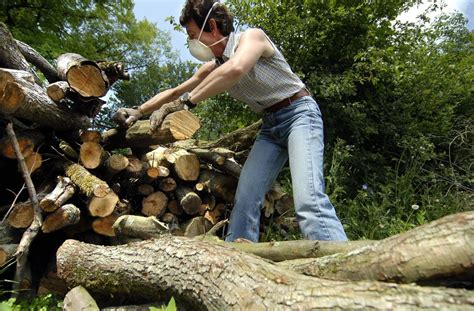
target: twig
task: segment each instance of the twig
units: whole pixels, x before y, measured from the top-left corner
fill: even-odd
[[[214,225],[209,231],[204,234],[209,235],[215,235],[217,231],[221,228],[226,224],[228,223],[228,220],[226,219],[224,220],[223,220]]]
[[[22,174],[26,184],[30,199],[34,209],[34,218],[32,223],[28,229],[24,233],[20,242],[16,253],[17,263],[15,277],[15,287],[19,287],[26,269],[29,250],[31,244],[37,235],[42,224],[42,217],[37,195],[22,153],[21,153],[18,141],[13,129],[12,123],[11,122],[7,124],[6,130],[13,146]]]
[[[25,184],[23,184],[21,189],[19,190],[17,194],[11,190],[9,189],[5,189],[8,191],[12,192],[15,197],[10,207],[5,214],[0,224],[3,224],[8,217],[11,212],[15,206],[16,202],[19,197],[21,193],[25,188]]]

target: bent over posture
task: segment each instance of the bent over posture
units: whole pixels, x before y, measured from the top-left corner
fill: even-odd
[[[226,241],[232,241],[242,238],[252,241],[258,241],[261,210],[265,195],[277,177],[284,164],[289,160],[297,219],[303,235],[306,239],[325,240],[347,240],[344,230],[328,197],[324,192],[323,165],[323,124],[319,107],[297,75],[293,73],[283,55],[261,29],[249,29],[241,33],[234,33],[233,18],[225,6],[213,0],[188,0],[184,6],[180,20],[181,25],[187,29],[190,53],[200,61],[206,62],[191,78],[174,88],[161,92],[136,109],[122,108],[113,116],[117,122],[129,125],[146,114],[152,113],[150,120],[152,130],[157,128],[167,114],[187,107],[192,108],[205,99],[226,91],[233,97],[244,102],[256,113],[262,114],[263,124],[244,166],[239,180]]]

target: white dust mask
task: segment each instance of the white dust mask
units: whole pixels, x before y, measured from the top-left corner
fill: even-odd
[[[210,14],[214,7],[218,5],[218,2],[215,2],[209,11],[205,19],[201,30],[199,35],[197,39],[188,40],[188,44],[191,55],[200,61],[204,62],[211,61],[215,57],[212,51],[211,47],[221,42],[228,37],[224,37],[221,39],[208,46],[203,43],[200,40],[202,33]]]

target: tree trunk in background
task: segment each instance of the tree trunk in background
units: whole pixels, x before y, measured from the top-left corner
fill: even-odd
[[[468,309],[474,307],[474,297],[469,291],[456,289],[421,287],[410,285],[401,285],[376,282],[349,282],[326,280],[302,275],[286,270],[260,258],[217,244],[179,237],[166,236],[156,240],[151,240],[119,246],[106,247],[87,244],[68,239],[59,249],[57,255],[58,275],[72,286],[81,285],[91,291],[136,298],[145,298],[151,301],[156,301],[166,293],[173,296],[179,303],[188,305],[194,310],[200,309],[215,310],[265,310],[333,308],[349,309],[353,308],[385,310],[390,309]]]

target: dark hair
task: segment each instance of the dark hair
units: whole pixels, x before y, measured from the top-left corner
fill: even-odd
[[[216,22],[217,26],[220,31],[222,35],[226,36],[234,31],[233,20],[233,16],[225,5],[219,3],[212,11],[207,21],[206,25],[203,24],[207,14],[212,7],[216,0],[187,0],[185,5],[181,13],[180,19],[180,23],[183,27],[192,20],[194,20],[201,30],[204,26],[204,31],[209,32],[211,31],[209,21],[212,17]]]

